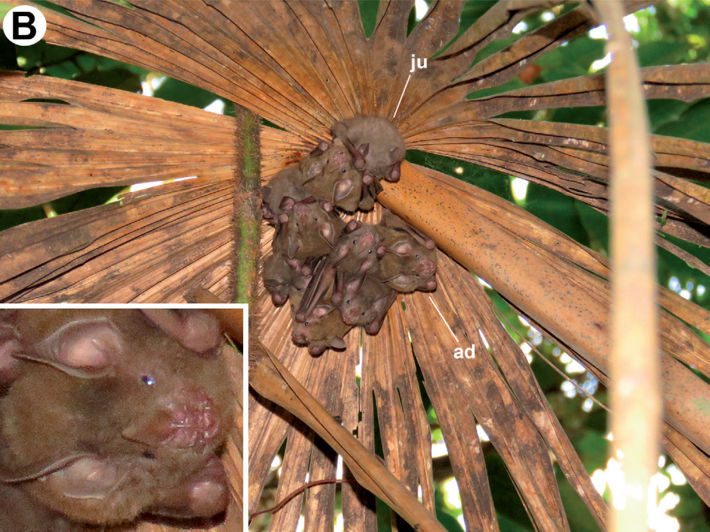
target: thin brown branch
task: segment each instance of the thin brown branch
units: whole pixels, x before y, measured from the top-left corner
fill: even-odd
[[[253,519],[260,515],[268,513],[274,513],[278,511],[290,501],[297,496],[306,490],[317,486],[336,483],[348,483],[353,485],[354,481],[350,479],[324,479],[322,480],[312,481],[305,484],[292,492],[282,499],[276,504],[268,508],[252,513],[249,517],[249,523],[251,523]]]

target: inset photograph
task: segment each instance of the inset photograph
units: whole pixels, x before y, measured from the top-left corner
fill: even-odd
[[[0,309],[0,531],[58,531],[129,530],[152,531],[185,530],[242,530],[242,402],[244,308],[238,307],[216,309],[179,307],[109,308],[93,306],[29,308],[19,307]]]

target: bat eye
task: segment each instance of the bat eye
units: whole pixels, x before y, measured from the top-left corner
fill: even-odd
[[[304,326],[307,327],[308,327],[309,323],[307,320],[305,323],[304,321]]]
[[[156,457],[154,453],[151,451],[147,450],[143,452],[143,457],[147,458],[148,459],[155,459]]]
[[[371,254],[372,253],[372,249],[368,249],[368,254]]]
[[[142,377],[141,375],[141,380],[145,385],[150,386],[154,386],[156,383],[155,379],[152,376],[148,375],[143,375]]]
[[[346,171],[346,168],[343,168],[341,172],[342,173],[344,173],[342,174],[346,173],[347,169]]]
[[[419,253],[418,255],[417,253],[415,256],[416,259],[419,259],[420,257]]]

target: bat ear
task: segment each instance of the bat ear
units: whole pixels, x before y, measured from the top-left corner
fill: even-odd
[[[299,243],[297,240],[298,233],[292,232],[288,232],[288,243],[286,253],[288,257],[293,258],[297,252],[299,248]]]
[[[220,513],[226,509],[228,501],[228,492],[225,474],[220,461],[216,456],[211,456],[206,466],[187,478],[184,482],[178,485],[160,489],[160,495],[154,506],[150,507],[148,512],[154,514],[168,517],[181,518],[210,517]]]
[[[222,337],[219,324],[214,316],[207,312],[199,310],[145,309],[141,310],[148,319],[165,333],[179,341],[183,346],[192,351],[208,356],[214,355],[217,347],[221,344]]]
[[[367,155],[369,151],[369,143],[364,143],[366,144],[362,144],[358,147],[358,151],[363,157]]]
[[[323,167],[322,163],[318,159],[308,158],[303,160],[300,167],[305,177],[304,183],[316,177],[322,173]],[[317,151],[313,153],[317,156],[320,152]]]
[[[335,241],[335,231],[332,223],[325,223],[320,227],[319,231],[322,237],[329,243],[333,245]]]
[[[115,489],[125,473],[121,474],[117,466],[106,459],[91,455],[76,459],[64,467],[53,472],[46,477],[46,485],[53,491],[57,492],[66,497],[80,499],[103,499]]]
[[[355,279],[346,283],[344,290],[345,292],[350,293],[355,291],[359,288],[362,283],[362,279],[359,277]]]
[[[436,279],[430,279],[427,283],[426,288],[427,290],[432,291],[436,290],[437,286],[437,282]]]
[[[404,256],[410,254],[412,250],[412,246],[409,242],[403,241],[404,242],[399,242],[395,244],[391,247],[391,251],[397,255]]]
[[[328,212],[332,212],[333,210],[333,204],[330,202],[327,201],[322,203],[322,207],[324,211]]]
[[[401,171],[400,170],[400,163],[395,163],[392,167],[386,179],[391,182],[395,182],[399,180]]]
[[[95,455],[88,453],[75,453],[59,457],[53,457],[41,462],[37,462],[26,465],[19,468],[9,468],[0,463],[0,481],[7,483],[17,483],[35,480],[60,470],[68,466],[81,458]]]
[[[338,337],[331,337],[329,340],[329,344],[331,348],[338,349],[345,349],[346,345],[343,339]]]
[[[317,356],[322,354],[326,349],[326,345],[322,345],[318,344],[320,345],[310,345],[308,348],[309,353],[313,356]]]
[[[281,201],[278,207],[282,210],[292,210],[296,202],[295,202],[294,198],[287,196],[285,196]]]
[[[326,315],[333,310],[333,307],[328,305],[319,305],[317,306],[316,306],[312,313],[312,316],[316,319],[322,318],[322,317]]]
[[[276,307],[281,306],[286,302],[287,298],[287,296],[283,294],[276,293],[272,293],[271,296],[272,302]]]
[[[325,141],[321,141],[318,146],[318,148],[321,152],[325,152],[326,151],[330,148],[330,144],[329,143]]]
[[[381,320],[377,319],[369,323],[365,326],[365,330],[367,334],[372,335],[376,335],[380,330],[382,326],[383,322],[383,320]]]
[[[107,319],[99,319],[97,320],[81,320],[69,322],[58,329],[48,337],[36,344],[30,354],[23,353],[13,355],[17,358],[47,364],[70,375],[82,378],[95,378],[105,376],[109,371],[115,358],[121,356],[124,348],[124,344],[120,334]]]
[[[363,158],[358,154],[356,154],[356,156],[354,160],[353,165],[356,169],[361,171],[365,169],[365,162]]]

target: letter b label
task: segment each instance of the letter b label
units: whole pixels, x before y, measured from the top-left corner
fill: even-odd
[[[3,20],[3,31],[6,37],[13,43],[19,46],[29,46],[35,44],[45,36],[47,24],[44,16],[37,8],[30,6],[19,6],[10,10],[5,16]]]

